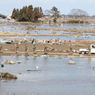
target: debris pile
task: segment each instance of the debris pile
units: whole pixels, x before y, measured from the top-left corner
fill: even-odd
[[[70,60],[69,60],[68,64],[76,64],[74,61]]]
[[[10,61],[6,59],[6,60],[3,61],[3,63],[14,64],[16,63],[14,61]]]
[[[17,79],[17,76],[14,75],[9,73],[1,73],[0,77],[5,78],[13,79]]]

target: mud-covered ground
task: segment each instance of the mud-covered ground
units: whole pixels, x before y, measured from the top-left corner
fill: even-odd
[[[73,41],[71,42],[64,42],[61,44],[56,44],[48,43],[44,45],[45,44],[41,43],[36,44],[36,51],[35,49],[36,54],[34,53],[33,48],[34,44],[29,43],[28,45],[27,43],[27,55],[29,56],[33,56],[33,55],[37,56],[46,55],[44,51],[45,45],[47,48],[47,53],[46,51],[47,55],[52,56],[64,56],[62,57],[67,56],[73,56],[78,57],[76,56],[80,56],[83,54],[79,54],[78,52],[80,48],[84,48],[88,49],[90,45],[95,43],[95,41]],[[7,55],[12,56],[16,55],[20,56],[24,56],[26,55],[25,48],[26,47],[25,43],[23,43],[19,44],[18,53],[16,53],[16,48],[15,43],[13,44],[2,44],[2,53],[1,51],[0,55],[5,55],[9,56]],[[72,50],[74,51],[72,55],[70,55],[70,45],[72,46]],[[90,56],[87,54],[85,55],[83,55],[88,57]],[[93,56],[91,57],[95,56],[95,55],[91,55],[90,57]]]

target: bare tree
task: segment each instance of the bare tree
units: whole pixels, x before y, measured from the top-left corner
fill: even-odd
[[[71,10],[69,15],[71,15],[76,18],[79,17],[85,17],[89,16],[87,12],[80,9],[73,9]]]
[[[45,10],[44,13],[45,15],[50,16],[51,16],[51,11],[49,10]]]

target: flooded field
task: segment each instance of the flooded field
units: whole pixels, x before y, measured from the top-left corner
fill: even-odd
[[[68,62],[71,58],[64,57],[54,57],[42,56],[38,57],[32,56],[24,57],[26,56],[0,56],[0,63],[7,59],[10,61],[13,61],[17,64],[12,65],[8,64],[4,64],[4,68],[1,68],[0,66],[0,71],[3,72],[8,72],[17,76],[19,78],[16,80],[6,80],[4,79],[0,80],[0,95],[94,95],[95,93],[95,58],[72,58],[73,59],[72,60],[77,63],[73,65],[68,64]],[[67,34],[70,36],[39,36],[42,35],[46,35],[50,34],[51,31],[49,30],[29,30],[31,34],[40,35],[38,36],[26,36],[20,37],[22,36],[9,37],[9,39],[22,39],[27,38],[41,40],[47,40],[59,38],[61,41],[68,40],[75,41],[73,40],[81,39],[89,41],[91,40],[95,40],[95,36],[94,35],[95,33],[90,34],[86,36],[74,36],[70,35],[70,32],[62,31],[56,31],[56,34]],[[6,32],[23,33],[25,34],[29,31],[24,29],[28,26],[24,25],[21,25],[3,24],[0,26],[0,31],[2,32]],[[76,25],[67,25],[67,24],[59,26],[44,24],[42,25],[34,25],[34,27],[41,28],[60,28],[58,29],[65,28],[70,28],[83,29],[87,29],[94,28],[95,26],[89,25],[80,25],[82,26]]]
[[[39,40],[46,40],[57,39],[57,38],[61,40],[62,41],[66,40],[67,42],[69,40],[74,41],[80,39],[88,41],[95,40],[95,36],[77,36],[79,37],[75,36],[30,36],[20,37],[18,36],[13,38],[20,39],[24,39],[26,37],[27,38]],[[77,38],[76,39],[76,37],[77,37]]]
[[[84,24],[67,24],[55,25],[41,24],[43,25],[39,25],[35,27],[40,27],[44,28],[42,27],[47,28],[60,28],[58,29],[63,28],[70,28],[83,29],[95,28],[95,26],[94,25]]]
[[[12,65],[8,64],[4,64],[4,68],[3,68],[2,72],[8,72],[13,74],[17,76],[19,78],[16,80],[4,80],[4,79],[0,81],[0,95],[95,95],[95,68],[94,70],[95,64],[95,58],[73,58],[71,59],[77,63],[73,65],[68,64],[68,62],[70,59],[70,58],[52,57],[40,56],[42,57],[36,57],[30,56],[32,57],[16,56],[1,56],[0,58],[0,62],[2,62],[6,59],[14,61],[17,64]]]
[[[85,24],[81,25],[79,25],[71,24],[73,25],[69,24],[64,24],[59,26],[46,24],[43,24],[39,25],[33,25],[33,27],[42,28],[51,28],[51,30],[29,30],[30,33],[34,35],[39,35],[37,36],[29,36],[21,37],[17,36],[13,38],[16,38],[21,39],[27,37],[25,38],[29,38],[34,39],[32,38],[39,40],[49,40],[58,38],[63,41],[66,40],[68,41],[69,40],[73,41],[77,39],[81,39],[90,41],[91,40],[95,40],[95,33],[83,33],[81,34],[86,36],[73,36],[74,33],[75,35],[75,32],[70,33],[68,30],[68,32],[64,31],[53,31],[56,33],[52,35],[54,36],[41,36],[40,38],[40,35],[51,35],[51,31],[53,27],[54,30],[55,28],[59,29],[63,29],[61,28],[65,29],[70,28],[75,29],[73,28],[80,29],[90,29],[95,27],[94,25],[83,25]],[[17,33],[21,33],[25,34],[29,31],[25,29],[27,26],[28,25],[21,25],[17,24],[19,25],[7,24],[1,24],[0,27],[0,31],[3,32],[7,32],[12,33],[10,32]],[[55,36],[55,34],[58,35],[65,34],[70,36]]]

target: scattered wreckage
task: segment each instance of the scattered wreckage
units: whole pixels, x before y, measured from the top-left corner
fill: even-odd
[[[95,44],[91,44],[89,48],[88,49],[84,48],[83,49],[79,49],[79,54],[89,54],[87,53],[95,54]]]

